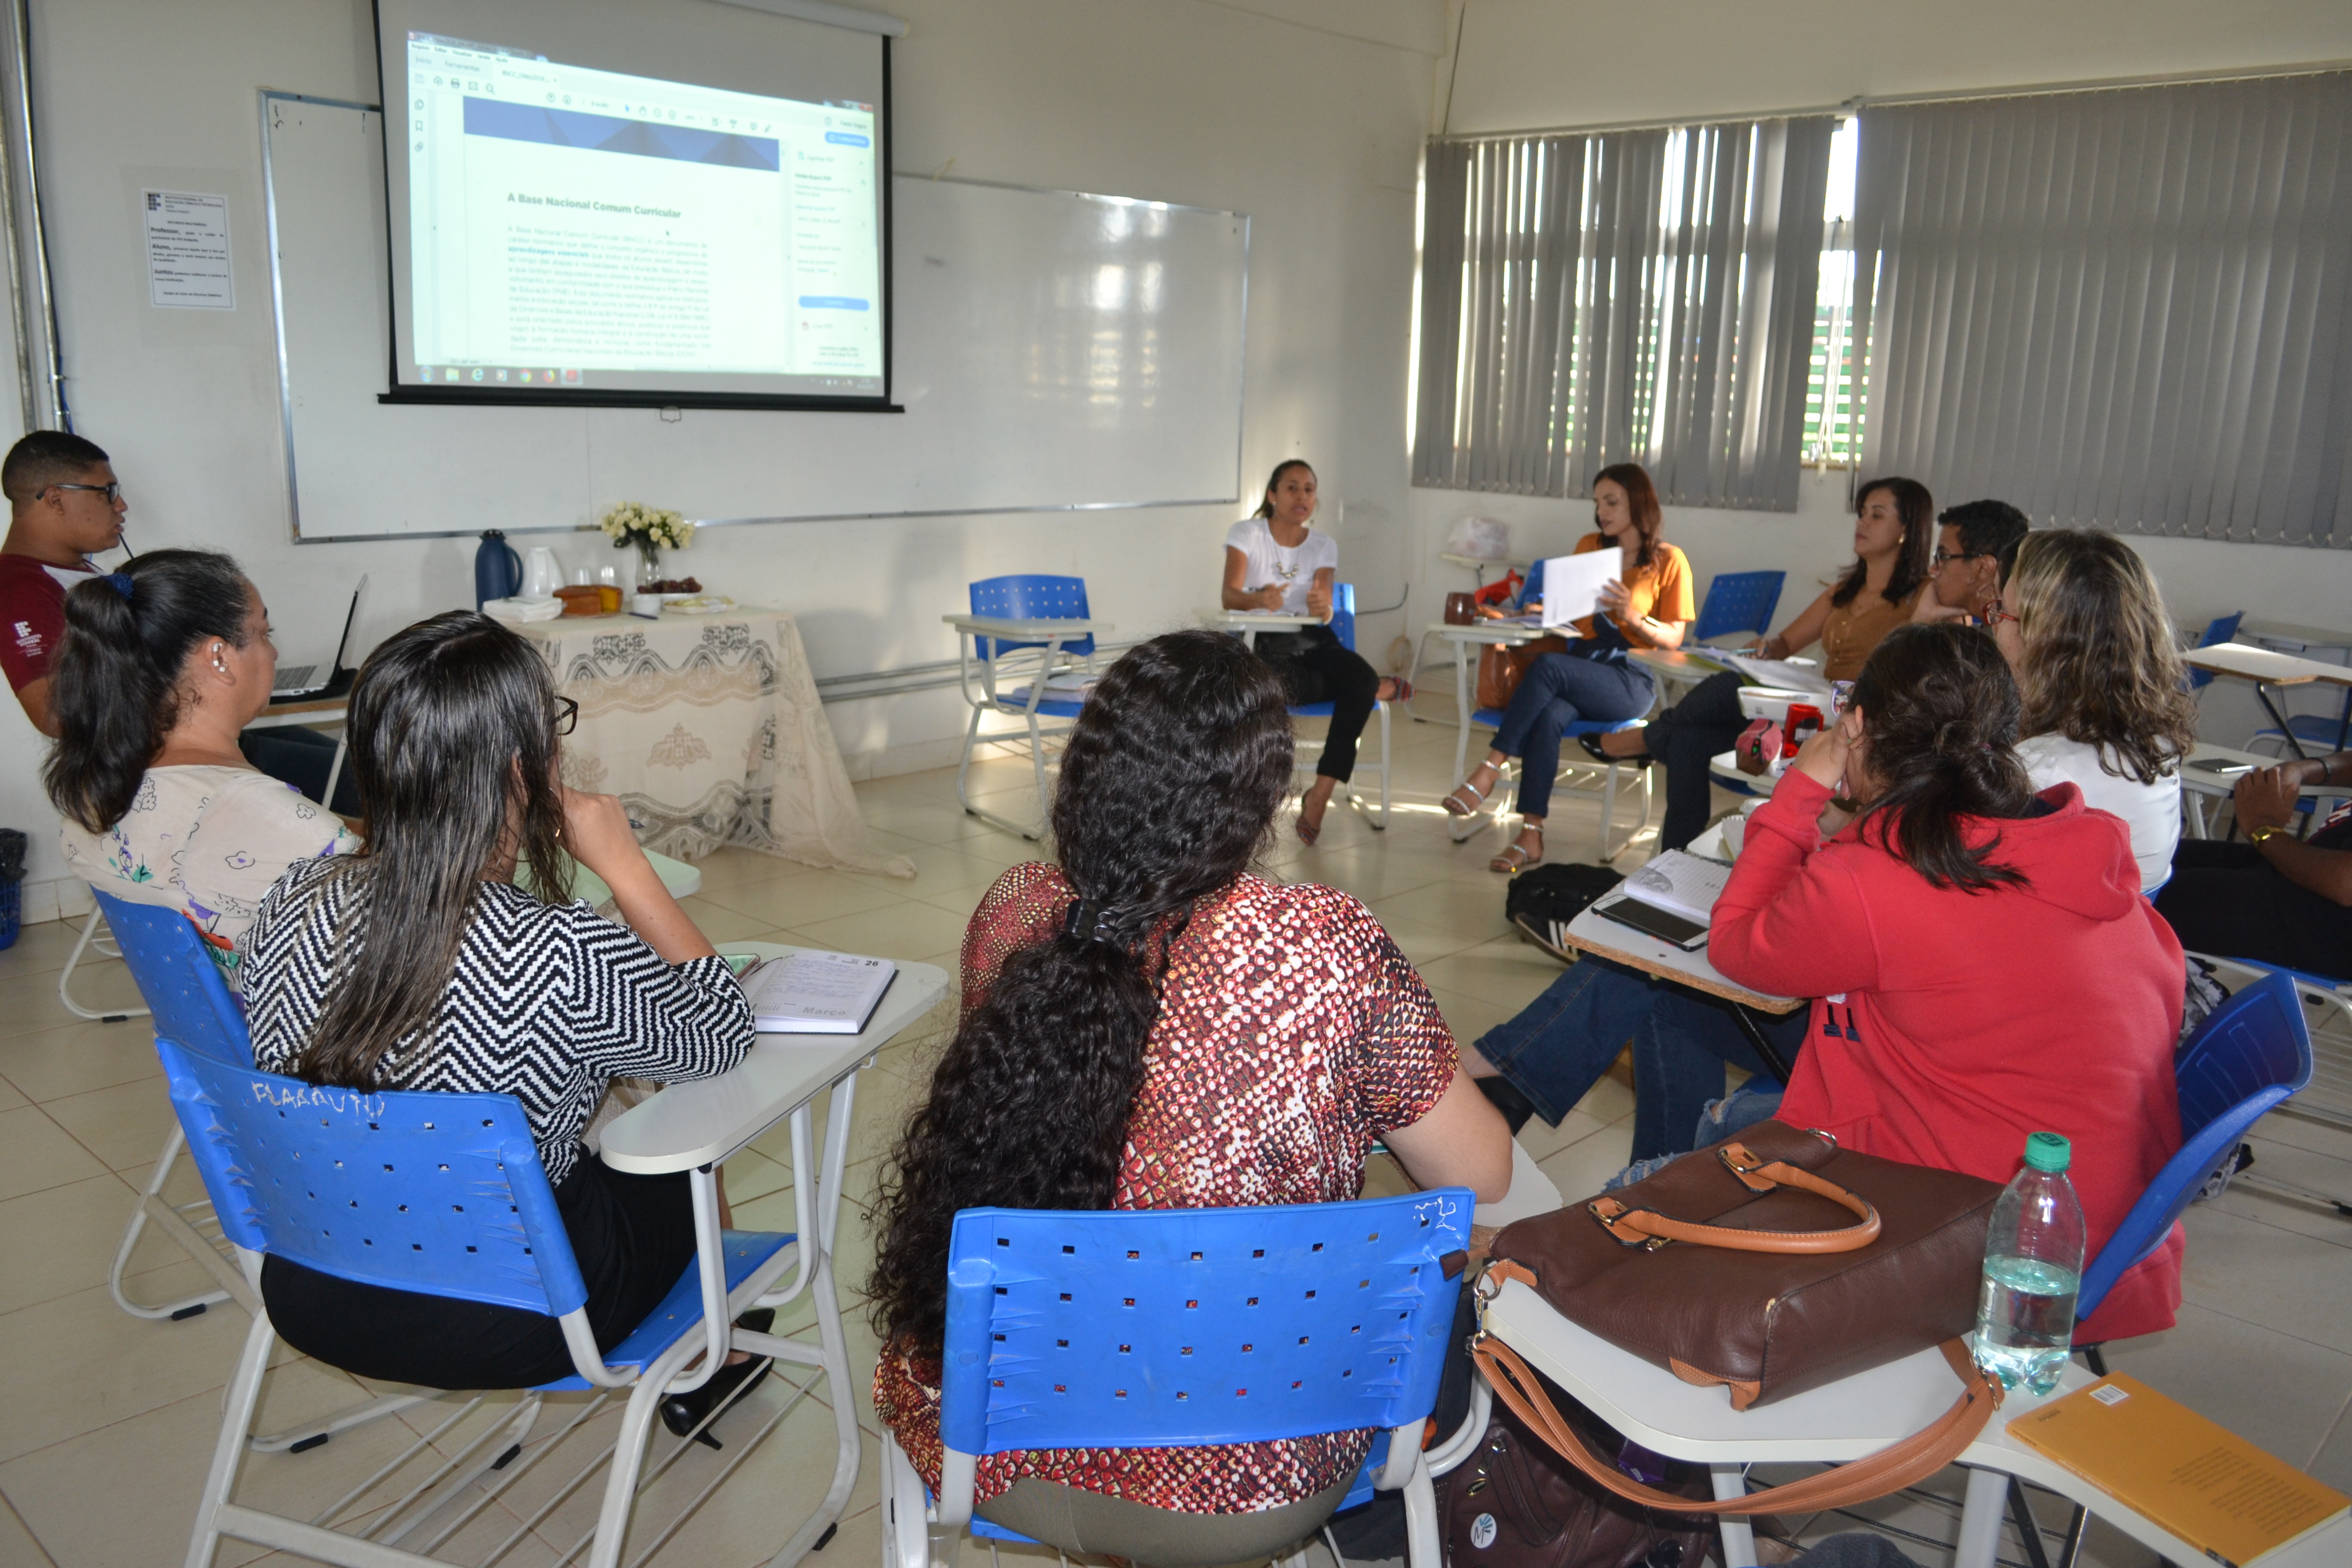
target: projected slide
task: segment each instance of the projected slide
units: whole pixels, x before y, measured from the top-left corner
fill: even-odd
[[[559,63],[513,47],[412,31],[407,37],[408,342],[400,379],[420,384],[565,389],[690,387],[878,394],[886,374],[877,104],[775,98]]]

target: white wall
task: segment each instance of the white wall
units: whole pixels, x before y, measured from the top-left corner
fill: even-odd
[[[1050,187],[1140,196],[1244,211],[1253,219],[1244,487],[1253,491],[1275,460],[1301,454],[1318,467],[1330,516],[1346,502],[1349,534],[1400,577],[1408,504],[1402,429],[1416,167],[1443,33],[1443,0],[901,0],[910,28],[893,57],[898,168]],[[235,5],[190,5],[176,0],[33,0],[40,166],[75,427],[109,448],[125,485],[136,545],[206,544],[236,552],[268,599],[281,640],[329,629],[360,572],[373,574],[362,647],[421,615],[470,602],[472,539],[292,545],[287,518],[259,183],[258,88],[372,102],[377,95],[370,9],[363,0],[242,0]],[[707,531],[676,565],[739,597],[793,609],[818,675],[878,670],[954,657],[940,615],[962,606],[968,581],[1009,571],[1076,572],[1124,638],[1180,624],[1215,591],[1222,531],[1244,508],[1215,507],[1085,514],[742,526]],[[230,195],[238,309],[228,314],[151,310],[144,300],[136,203],[149,184]],[[833,707],[841,748],[859,768],[950,761],[964,713],[951,690]],[[1,734],[0,822],[25,823],[42,845],[33,876],[57,876],[50,816],[31,792],[29,727]],[[600,536],[554,539],[568,565],[611,561]],[[497,525],[451,496],[452,527]],[[1375,644],[1402,629],[1394,614],[1365,629]],[[849,417],[836,415],[733,416],[739,421]]]
[[[1453,133],[1647,121],[1826,106],[1861,96],[1892,96],[2352,60],[2352,6],[2340,0],[2281,0],[2219,5],[2197,0],[1992,0],[1958,6],[1933,0],[1789,0],[1765,6],[1735,0],[1659,0],[1636,7],[1594,0],[1451,0],[1447,45],[1459,54],[1439,63],[1434,118]],[[2352,623],[2352,552],[2136,536],[2179,621],[2194,624],[2238,609],[2259,618],[2337,627]],[[1791,574],[1780,612],[1784,621],[1810,600],[1809,584],[1851,556],[1843,510],[1848,477],[1807,475],[1797,514],[1668,510],[1667,535],[1687,552],[1702,584],[1717,572],[1780,566]],[[1514,553],[1528,557],[1565,548],[1589,528],[1589,503],[1414,489],[1411,518],[1431,588],[1466,587],[1466,574],[1435,560],[1448,527],[1464,514],[1491,515],[1514,522]],[[2205,737],[2235,745],[2261,721],[2243,685],[2223,680],[2208,689],[2203,706]]]

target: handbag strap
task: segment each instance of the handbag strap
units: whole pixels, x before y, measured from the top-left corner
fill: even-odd
[[[1810,1232],[1757,1231],[1678,1220],[1645,1208],[1631,1208],[1616,1197],[1603,1196],[1585,1205],[1588,1213],[1621,1245],[1653,1249],[1674,1240],[1740,1251],[1791,1254],[1820,1254],[1857,1250],[1877,1239],[1882,1223],[1874,1205],[1848,1189],[1816,1173],[1780,1161],[1765,1162],[1735,1140],[1718,1147],[1716,1158],[1752,1192],[1767,1193],[1783,1185],[1809,1192],[1839,1205],[1857,1216],[1857,1224],[1834,1230]]]
[[[1593,1453],[1580,1435],[1561,1417],[1536,1375],[1509,1346],[1482,1331],[1472,1341],[1472,1356],[1498,1399],[1549,1446],[1591,1479],[1629,1501],[1665,1513],[1747,1515],[1809,1512],[1839,1508],[1886,1495],[1916,1483],[1957,1459],[1983,1430],[2002,1398],[2002,1387],[1974,1365],[1962,1341],[1947,1340],[1939,1347],[1965,1386],[1956,1403],[1927,1428],[1874,1453],[1827,1471],[1730,1500],[1692,1500],[1633,1481],[1614,1463]]]

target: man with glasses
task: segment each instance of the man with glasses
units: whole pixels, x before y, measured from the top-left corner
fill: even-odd
[[[0,489],[11,505],[11,521],[0,552],[0,662],[29,720],[47,736],[58,733],[48,705],[49,667],[64,634],[63,603],[68,589],[99,570],[89,557],[121,546],[126,509],[106,452],[90,441],[64,432],[43,430],[24,437],[0,462]]]
[[[2032,525],[2021,510],[1999,500],[1979,500],[1954,506],[1937,515],[1938,534],[1929,593],[1921,595],[1912,617],[1915,622],[1955,621],[1981,626],[1997,607],[2000,584]]]

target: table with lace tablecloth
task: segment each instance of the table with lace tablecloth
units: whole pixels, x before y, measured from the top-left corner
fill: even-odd
[[[615,795],[625,803],[646,848],[692,861],[725,846],[750,848],[815,865],[912,876],[911,862],[882,851],[863,822],[832,731],[826,721],[793,616],[779,609],[740,606],[721,614],[565,617],[516,627],[547,658],[558,691],[581,704],[576,728],[563,744],[563,780],[573,788]]]

